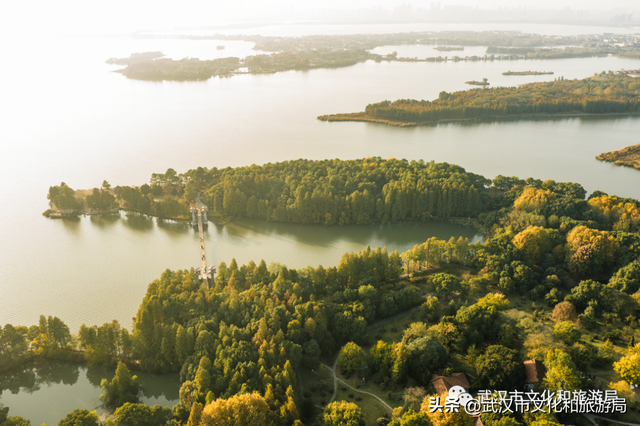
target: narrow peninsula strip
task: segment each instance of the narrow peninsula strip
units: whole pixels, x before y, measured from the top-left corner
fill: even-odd
[[[510,76],[537,75],[552,75],[555,73],[550,71],[549,72],[545,71],[515,71],[517,72],[511,71],[507,71],[509,72],[503,72],[502,75]]]
[[[630,167],[640,170],[640,144],[628,146],[620,150],[602,153],[596,156],[597,160],[608,162],[612,162],[616,165]]]
[[[430,124],[441,122],[462,121],[566,117],[615,117],[640,114],[640,82],[635,78],[621,72],[603,72],[582,80],[565,80],[561,77],[552,82],[531,83],[515,87],[505,87],[474,89],[449,93],[442,91],[438,98],[432,101],[403,99],[392,102],[387,100],[377,103],[367,105],[364,112],[348,114],[321,115],[317,118],[323,121],[368,121],[388,124],[396,126]]]

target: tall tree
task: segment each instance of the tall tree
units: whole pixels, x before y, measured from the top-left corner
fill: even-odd
[[[138,383],[137,376],[132,376],[129,370],[125,364],[119,361],[114,377],[110,383],[107,379],[102,379],[101,386],[105,393],[100,397],[109,407],[119,407],[126,403],[134,403],[138,401],[138,395],[140,388]]]

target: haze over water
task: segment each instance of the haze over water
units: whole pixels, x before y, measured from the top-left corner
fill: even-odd
[[[137,40],[121,37],[28,39],[7,46],[2,61],[3,124],[0,128],[0,176],[5,184],[0,187],[0,324],[35,324],[40,314],[60,316],[75,332],[81,323],[98,324],[117,319],[128,328],[149,283],[165,270],[198,266],[197,236],[187,227],[167,222],[160,225],[146,217],[83,218],[76,222],[49,220],[40,215],[47,207],[47,188],[63,181],[76,189],[98,187],[105,178],[114,186],[147,183],[151,174],[171,167],[181,173],[191,168],[239,166],[296,159],[351,159],[375,156],[453,163],[492,179],[498,174],[579,182],[590,192],[597,189],[622,196],[640,198],[639,172],[595,161],[596,154],[636,143],[640,128],[639,119],[526,121],[421,127],[403,129],[368,123],[325,123],[315,119],[320,114],[362,111],[368,103],[404,98],[435,99],[440,91],[466,90],[465,80],[487,78],[493,86],[566,78],[583,78],[604,70],[640,68],[640,61],[612,57],[542,61],[430,63],[363,63],[346,68],[210,79],[202,82],[150,82],[130,80],[112,71],[120,67],[103,63],[108,57],[124,57],[135,52],[160,50],[176,60],[186,56],[204,59],[220,57],[215,45],[226,44],[225,55],[245,56],[253,53],[250,43],[221,41]],[[342,253],[378,245],[403,251],[429,237],[474,236],[471,230],[438,223],[364,227],[322,228],[246,221],[208,229],[207,249],[210,262],[278,261],[291,267],[336,265]],[[504,77],[500,74],[506,70],[555,71],[551,76]],[[431,46],[409,47],[413,56],[434,56]],[[558,35],[581,27],[557,27]],[[548,32],[547,26],[529,31]],[[408,46],[378,48],[399,50]]]

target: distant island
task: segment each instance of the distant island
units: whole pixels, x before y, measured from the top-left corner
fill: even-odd
[[[612,162],[617,165],[631,167],[640,170],[640,144],[628,146],[620,150],[602,153],[596,156],[597,160],[608,162]]]
[[[632,35],[623,35],[544,36],[513,31],[490,31],[480,32],[460,31],[422,32],[384,34],[324,35],[296,37],[273,37],[269,36],[216,34],[208,35],[166,35],[134,33],[132,37],[142,39],[237,40],[255,43],[253,50],[273,53],[237,58],[224,58],[211,61],[188,58],[177,60],[168,59],[160,52],[133,53],[129,58],[109,58],[107,63],[127,66],[117,71],[129,78],[144,80],[200,81],[216,76],[230,76],[238,74],[263,74],[285,71],[345,67],[369,60],[377,62],[389,61],[410,62],[478,62],[509,61],[532,59],[556,59],[614,55],[627,58],[640,58],[640,42]],[[377,47],[392,45],[428,45],[439,51],[463,51],[465,46],[488,46],[486,54],[466,56],[443,56],[420,58],[398,57],[397,52],[383,55],[370,52]],[[224,45],[217,45],[216,50],[224,50]]]
[[[582,80],[566,80],[562,77],[550,82],[529,83],[515,87],[506,87],[473,89],[451,93],[441,92],[438,98],[432,101],[403,99],[392,102],[387,100],[382,102],[367,105],[364,112],[347,114],[322,115],[316,118],[323,121],[368,121],[400,126],[476,120],[512,119],[542,117],[615,116],[640,114],[640,87],[637,79],[624,73],[604,72]]]
[[[111,58],[106,62],[115,64],[126,65],[126,68],[116,71],[132,79],[158,81],[167,80],[172,81],[205,80],[215,76],[229,76],[237,74],[265,74],[293,70],[303,70],[321,68],[333,68],[349,66],[371,59],[380,60],[395,60],[396,56],[391,54],[384,57],[380,55],[372,54],[362,49],[345,49],[328,51],[297,51],[269,55],[265,54],[250,56],[244,59],[230,57],[211,60],[201,60],[197,58],[185,58],[178,60],[166,58],[159,52],[136,53],[127,58]]]
[[[442,51],[464,51],[464,47],[462,46],[438,46],[433,48],[435,49],[433,50]]]
[[[161,52],[155,51],[153,52],[133,53],[127,58],[110,58],[105,61],[108,64],[124,65],[128,65],[133,63],[144,62],[154,60],[166,56]]]
[[[477,85],[484,86],[490,85],[486,78],[482,78],[484,79],[481,81],[471,80],[473,81],[466,81],[465,84],[473,85]]]
[[[516,71],[518,72],[510,71],[506,71],[508,72],[503,72],[502,75],[508,75],[506,76],[515,75],[519,75],[517,76],[526,75],[552,75],[555,73],[550,71],[549,72],[545,71]]]
[[[145,34],[138,31],[131,36],[140,39],[162,39],[217,40],[238,40],[255,43],[254,50],[269,52],[285,52],[303,50],[328,50],[359,49],[370,50],[382,46],[405,45],[427,45],[441,47],[487,46],[502,50],[509,55],[520,54],[522,59],[529,53],[536,53],[536,48],[546,54],[554,50],[552,57],[561,53],[567,54],[571,52],[589,55],[606,53],[622,56],[636,56],[640,54],[640,46],[636,37],[632,34],[617,34],[613,35],[597,34],[589,34],[566,36],[527,34],[517,31],[422,31],[412,32],[373,34],[357,34],[313,35],[297,37],[289,37],[233,34],[221,34],[199,35],[188,34],[167,36],[163,34]],[[498,53],[490,51],[486,54]],[[565,49],[564,46],[574,46]]]

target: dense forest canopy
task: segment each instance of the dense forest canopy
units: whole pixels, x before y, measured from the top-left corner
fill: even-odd
[[[152,176],[152,185],[114,189],[124,203],[122,194],[137,193],[151,204],[158,197],[186,201],[200,193],[213,210],[223,215],[257,217],[313,223],[334,213],[346,223],[360,222],[422,218],[430,209],[444,217],[468,211],[487,234],[486,242],[472,244],[463,238],[445,241],[432,238],[402,254],[379,248],[344,254],[337,266],[290,269],[280,264],[223,262],[208,290],[198,279],[194,270],[167,271],[151,283],[137,313],[132,333],[113,322],[98,326],[82,326],[76,339],[59,318],[44,318],[30,328],[7,325],[0,332],[0,366],[14,367],[29,357],[81,357],[87,362],[114,366],[119,363],[154,372],[180,372],[180,401],[171,412],[129,401],[116,410],[114,424],[125,424],[133,418],[158,418],[188,425],[233,424],[243,421],[277,425],[312,424],[325,425],[364,424],[364,414],[356,404],[322,400],[329,387],[322,382],[307,391],[299,372],[319,369],[320,361],[336,360],[343,373],[361,375],[374,388],[395,389],[405,387],[411,405],[395,413],[391,424],[466,424],[467,418],[428,412],[432,374],[449,375],[465,361],[475,389],[519,389],[524,379],[524,359],[536,359],[546,366],[548,374],[538,387],[551,391],[602,388],[602,383],[586,374],[594,370],[613,370],[620,381],[608,384],[634,404],[629,385],[640,368],[638,322],[640,311],[640,202],[595,191],[588,197],[580,184],[500,176],[490,180],[453,165],[367,157],[360,160],[293,161],[228,169],[200,168],[179,174],[172,169]],[[482,416],[486,424],[536,425],[571,423],[571,418],[561,415],[528,416],[516,415]],[[420,317],[391,339],[381,337],[377,322],[420,306]],[[123,401],[118,382],[133,388],[135,380],[122,365],[117,380],[103,383],[108,401]],[[318,403],[326,407],[320,416],[315,408]]]
[[[426,220],[435,217],[460,217],[477,216],[491,200],[482,198],[490,181],[482,176],[466,172],[463,168],[445,163],[430,163],[373,157],[359,160],[325,160],[321,161],[299,160],[235,168],[190,170],[171,182],[154,174],[151,186],[131,187],[119,187],[114,190],[124,208],[171,218],[188,217],[189,204],[199,193],[202,201],[206,203],[213,214],[226,217],[244,217],[283,222],[332,224],[367,224],[377,222],[396,222],[409,219]],[[164,195],[162,201],[155,199]],[[173,177],[174,172],[171,168],[169,172]]]
[[[637,113],[640,107],[640,81],[622,74],[602,73],[582,80],[566,80],[559,78],[552,82],[545,82],[524,84],[517,87],[506,87],[474,89],[450,93],[441,92],[438,98],[432,101],[403,99],[392,102],[388,101],[367,105],[364,115],[379,118],[420,123],[442,120],[505,117],[512,115],[542,113],[549,114],[578,111],[584,113]]]

